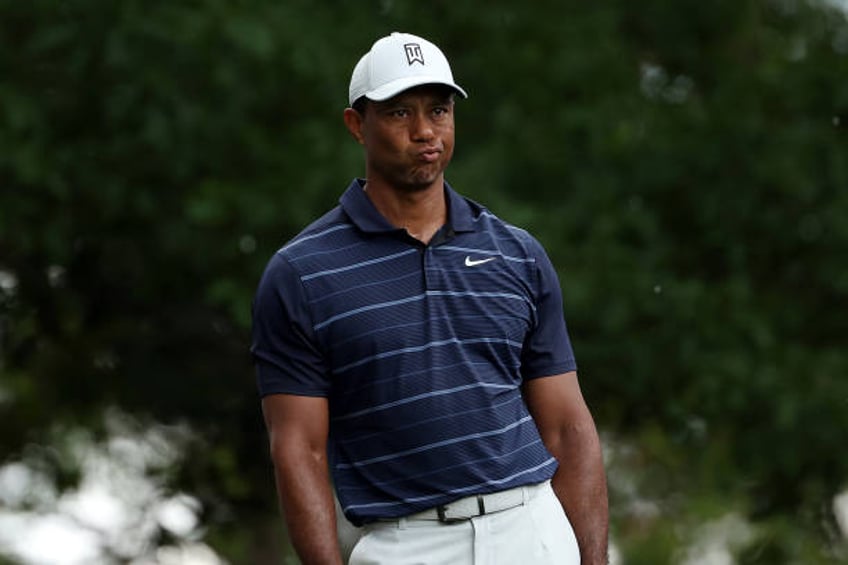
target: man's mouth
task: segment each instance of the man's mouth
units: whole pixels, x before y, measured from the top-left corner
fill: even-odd
[[[428,163],[435,162],[439,157],[441,153],[441,150],[436,148],[426,149],[418,153],[418,158],[423,161]]]

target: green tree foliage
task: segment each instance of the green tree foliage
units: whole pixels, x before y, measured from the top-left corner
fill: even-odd
[[[446,2],[284,2],[197,0],[183,2],[0,0],[0,450],[8,462],[57,426],[82,425],[98,431],[103,410],[113,406],[150,420],[187,422],[204,438],[172,480],[175,487],[195,492],[205,504],[213,545],[236,562],[272,562],[256,553],[278,546],[273,488],[248,352],[250,300],[260,273],[272,251],[334,203],[350,177],[362,173],[361,154],[341,125],[350,70],[374,39],[395,29],[419,33],[442,45],[470,99],[458,105],[458,148],[448,179],[456,188],[538,235],[558,265],[585,393],[606,436],[636,451],[614,459],[661,512],[650,519],[630,511],[623,491],[613,489],[614,534],[628,563],[671,561],[688,538],[678,527],[735,510],[763,528],[738,551],[744,564],[826,559],[839,552],[829,500],[848,485],[848,460],[840,450],[848,437],[848,299],[848,142],[848,20],[829,4],[791,0],[694,2],[491,2],[481,5]],[[73,485],[75,472],[54,461],[60,484]]]

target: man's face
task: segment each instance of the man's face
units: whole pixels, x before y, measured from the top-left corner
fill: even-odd
[[[382,102],[370,102],[362,117],[361,128],[362,142],[365,147],[369,181],[382,182],[396,189],[408,191],[424,190],[442,181],[444,171],[451,159],[454,145],[454,103],[452,90],[445,87],[426,85],[405,91],[390,99]]]

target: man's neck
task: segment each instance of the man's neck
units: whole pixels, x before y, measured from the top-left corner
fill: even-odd
[[[405,229],[413,237],[427,244],[433,236],[447,221],[447,208],[445,197],[443,179],[429,187],[421,190],[407,191],[374,183],[366,183],[364,188],[370,200],[381,214],[394,226]]]

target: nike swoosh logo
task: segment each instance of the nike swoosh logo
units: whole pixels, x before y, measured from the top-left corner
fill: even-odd
[[[476,266],[482,264],[492,261],[496,259],[496,257],[491,257],[484,259],[472,260],[470,256],[466,256],[465,261],[465,266],[470,267]]]

